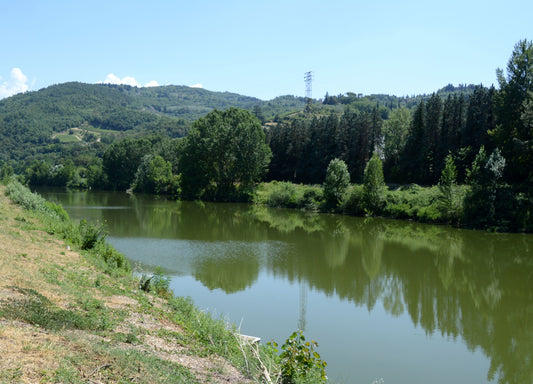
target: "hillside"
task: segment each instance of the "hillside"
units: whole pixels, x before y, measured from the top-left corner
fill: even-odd
[[[284,96],[268,101],[227,92],[214,92],[203,89],[180,86],[164,86],[149,88],[138,88],[124,85],[92,84],[71,82],[51,86],[37,91],[20,94],[0,100],[0,161],[16,161],[46,157],[50,158],[49,154],[71,152],[90,153],[90,156],[101,153],[104,147],[115,139],[126,136],[137,136],[156,133],[171,137],[184,137],[192,122],[214,109],[226,109],[232,106],[250,110],[255,109],[267,118],[304,109],[305,99],[291,96]]]
[[[99,84],[88,84],[72,82],[50,86],[38,91],[22,93],[0,101],[0,121],[2,125],[2,132],[11,132],[12,128],[24,126],[28,129],[39,133],[38,137],[45,140],[50,132],[58,132],[84,125],[94,128],[113,131],[140,130],[156,130],[161,121],[168,117],[167,124],[173,123],[178,126],[186,126],[214,109],[226,109],[230,107],[236,107],[249,110],[260,107],[263,115],[268,118],[278,114],[301,110],[305,105],[305,99],[292,96],[284,96],[268,101],[228,92],[215,92],[199,88],[172,85],[140,88],[123,85]],[[176,137],[185,133],[177,128],[171,132]]]

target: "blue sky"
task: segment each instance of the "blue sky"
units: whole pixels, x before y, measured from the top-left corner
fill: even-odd
[[[0,99],[18,91],[33,90],[68,81],[97,82],[123,82],[145,86],[151,84],[201,86],[209,90],[234,92],[267,100],[285,94],[305,95],[304,72],[313,71],[313,97],[350,92],[367,94],[386,93],[400,96],[433,92],[449,83],[496,84],[495,69],[505,67],[515,44],[522,39],[533,40],[533,0],[484,1],[452,0],[438,2],[398,0],[350,1],[330,0],[240,1],[218,0],[176,1],[94,0],[88,1],[0,0]]]

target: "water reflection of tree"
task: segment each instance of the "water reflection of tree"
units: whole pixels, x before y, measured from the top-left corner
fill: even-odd
[[[194,266],[194,275],[197,280],[202,282],[209,290],[220,289],[229,294],[241,291],[251,286],[256,280],[259,274],[259,263],[257,255],[250,254],[249,249],[245,254],[243,252],[231,255],[219,255],[216,257],[208,257],[197,260]]]
[[[471,351],[480,347],[490,359],[491,365],[487,376],[490,380],[497,378],[500,383],[533,383],[533,293],[530,284],[533,273],[533,240],[531,236],[509,235],[497,235],[410,223],[380,220],[347,218],[338,216],[321,216],[319,223],[314,222],[313,227],[320,226],[322,231],[307,231],[301,227],[297,230],[300,234],[297,240],[298,251],[285,258],[274,259],[268,267],[292,280],[305,279],[311,287],[371,309],[380,301],[390,314],[398,316],[406,310],[414,324],[420,326],[429,334],[436,332],[452,338],[461,337]],[[281,220],[279,214],[276,218],[276,228]]]

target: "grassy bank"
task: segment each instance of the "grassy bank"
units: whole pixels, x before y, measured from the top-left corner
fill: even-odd
[[[458,224],[462,213],[462,203],[468,187],[462,186],[456,186],[456,196],[450,207],[443,207],[441,195],[438,187],[421,187],[417,185],[413,185],[391,189],[387,188],[383,189],[382,203],[378,211],[370,212],[365,196],[363,185],[349,185],[335,206],[327,205],[322,186],[313,186],[283,182],[261,183],[256,190],[253,199],[254,203],[267,206],[340,213],[357,216],[374,215],[400,219],[405,219],[433,223],[449,223]]]
[[[269,371],[272,382],[279,380],[279,359],[269,348],[249,345],[239,337],[234,327],[197,309],[189,299],[176,297],[168,291],[168,280],[157,274],[147,285],[132,273],[126,258],[105,242],[105,235],[101,228],[85,223],[74,225],[62,208],[48,202],[16,183],[0,186],[0,262],[2,274],[0,285],[0,383],[228,383],[265,382]]]

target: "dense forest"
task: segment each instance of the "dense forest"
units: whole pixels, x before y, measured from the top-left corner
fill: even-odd
[[[348,183],[367,183],[370,164],[390,190],[412,184],[427,186],[437,185],[452,194],[456,185],[468,185],[461,190],[461,209],[474,227],[488,227],[491,221],[520,230],[530,230],[533,169],[533,43],[524,39],[516,44],[505,70],[497,70],[498,88],[479,85],[448,85],[430,95],[405,96],[345,94],[315,100],[286,96],[267,101],[229,93],[220,93],[194,88],[173,86],[146,88],[113,85],[68,83],[18,95],[0,101],[0,139],[2,175],[17,173],[29,184],[113,189],[168,194],[178,197],[220,200],[248,200],[253,184],[262,180],[321,185],[327,179],[330,165],[335,161],[330,176],[342,180],[345,166]],[[362,212],[379,215],[385,208],[369,205]],[[490,218],[482,223],[473,218],[478,215],[486,216]],[[334,194],[340,205],[344,189]],[[508,224],[513,220],[522,222],[519,226]],[[462,221],[457,217],[452,222]]]

